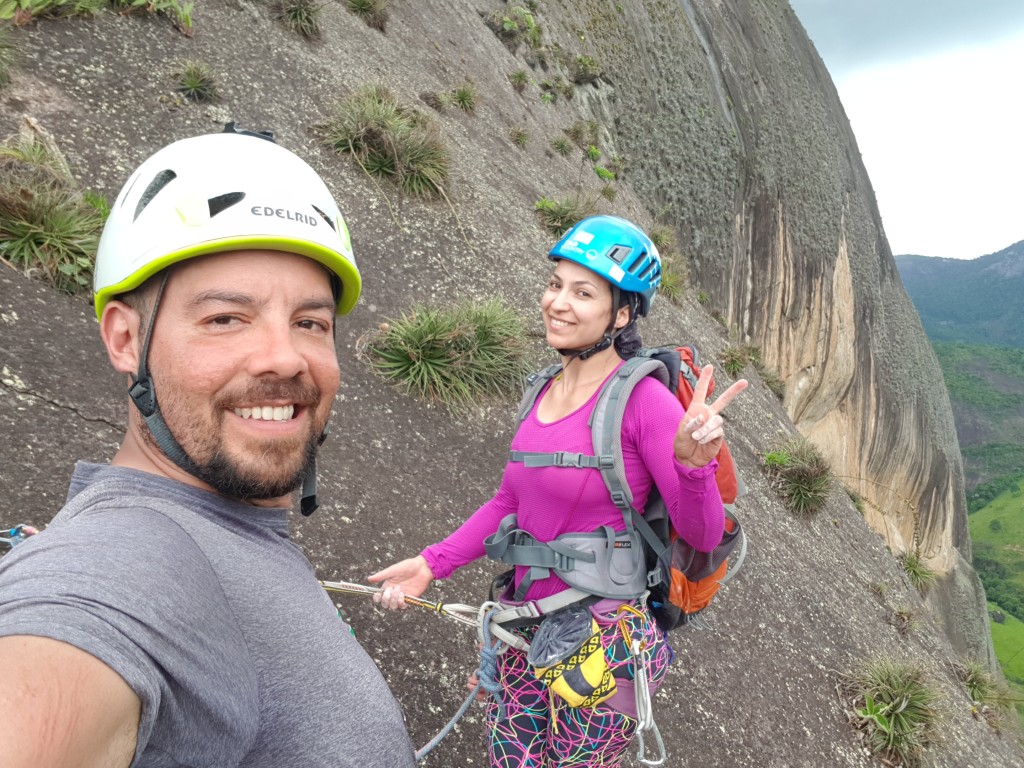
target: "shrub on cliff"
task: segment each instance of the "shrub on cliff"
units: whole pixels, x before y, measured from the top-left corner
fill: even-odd
[[[90,288],[98,240],[109,208],[104,198],[78,188],[62,155],[49,137],[27,124],[26,131],[0,146],[0,258],[29,275],[41,275],[59,289],[69,293],[83,292]]]
[[[421,197],[441,196],[449,170],[449,154],[434,119],[400,102],[387,88],[381,85],[370,85],[363,87],[336,107],[333,116],[319,128],[325,142],[338,152],[349,154],[365,172],[373,177],[391,179],[405,193]]]
[[[360,341],[360,352],[368,358],[373,368],[408,392],[424,400],[440,403],[453,410],[461,409],[481,400],[517,394],[530,367],[525,362],[525,328],[517,315],[496,301],[431,308],[416,305],[400,317],[383,324]]]

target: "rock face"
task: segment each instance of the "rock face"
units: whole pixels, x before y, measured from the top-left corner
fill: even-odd
[[[416,303],[496,296],[536,323],[551,236],[538,225],[532,206],[541,197],[583,192],[607,212],[674,225],[695,279],[736,340],[752,343],[787,385],[782,405],[758,379],[730,409],[729,439],[750,492],[739,509],[752,543],[746,567],[708,615],[714,629],[673,634],[680,657],[655,705],[673,766],[697,757],[710,768],[869,766],[835,693],[836,672],[881,652],[920,661],[943,694],[945,747],[933,756],[937,767],[1020,765],[1019,754],[970,713],[970,701],[952,677],[948,663],[969,653],[991,661],[982,590],[970,569],[961,465],[941,374],[897,276],[855,142],[827,74],[788,5],[781,0],[544,3],[538,15],[547,41],[569,57],[585,53],[599,60],[604,75],[549,105],[535,83],[519,95],[507,75],[524,67],[538,83],[559,73],[552,49],[544,63],[524,48],[511,52],[482,21],[498,2],[395,2],[385,34],[370,28],[338,4],[324,6],[322,39],[311,44],[272,20],[268,8],[241,0],[206,0],[194,10],[195,35],[185,39],[163,17],[102,14],[94,20],[42,21],[14,30],[21,54],[10,85],[0,92],[0,133],[13,133],[25,113],[54,134],[78,179],[112,198],[132,167],[172,139],[217,130],[229,118],[253,129],[270,128],[326,176],[346,215],[365,284],[364,298],[337,332],[343,377],[332,437],[320,458],[322,511],[294,522],[293,533],[322,578],[356,580],[445,536],[497,487],[514,424],[512,403],[487,403],[462,416],[411,399],[384,382],[356,355],[360,336]],[[0,489],[12,521],[44,525],[57,510],[74,459],[109,460],[127,416],[123,384],[109,371],[88,306],[0,265]],[[446,203],[405,200],[317,142],[312,131],[340,99],[366,83],[383,82],[406,103],[449,90],[470,77],[480,99],[473,116],[450,108],[436,115],[453,159]],[[417,744],[432,737],[463,697],[465,674],[477,664],[473,635],[418,611],[383,615],[356,597],[340,607],[397,692]],[[792,518],[760,470],[760,453],[796,428],[820,445],[845,485],[865,498],[871,530],[844,493],[836,492],[817,519]],[[677,306],[661,298],[643,332],[648,342],[691,341],[714,363],[731,340],[699,304],[694,286]],[[548,146],[579,119],[599,121],[603,153],[623,157],[626,167],[614,204],[597,197],[601,184],[577,154],[562,158]],[[175,96],[173,72],[187,59],[206,61],[216,77],[223,98],[210,106],[192,105]],[[475,711],[426,763],[445,767],[483,763],[479,713]],[[482,562],[433,587],[430,596],[446,602],[480,602],[495,567]],[[889,553],[915,546],[945,575],[923,604]],[[890,623],[894,608],[911,606],[922,627],[905,638]],[[517,126],[531,136],[524,150],[507,138]]]
[[[944,614],[960,617],[946,629],[961,650],[992,662],[983,592],[971,568],[962,463],[942,375],[914,309],[901,284],[856,142],[831,80],[787,3],[682,3],[647,3],[647,16],[638,14],[618,24],[599,24],[595,15],[584,29],[615,61],[615,134],[630,162],[629,179],[652,209],[664,205],[681,233],[700,281],[737,339],[760,347],[763,362],[786,382],[785,408],[796,427],[825,453],[844,486],[866,500],[868,520],[895,553],[918,549],[941,577],[930,603]]]

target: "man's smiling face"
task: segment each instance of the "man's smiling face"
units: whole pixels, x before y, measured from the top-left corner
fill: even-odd
[[[193,259],[177,265],[166,284],[150,343],[150,367],[161,413],[170,430],[198,470],[198,479],[223,495],[246,501],[287,505],[289,493],[298,487],[311,465],[341,379],[334,344],[335,301],[328,272],[315,261],[297,255],[266,251],[240,251]],[[147,429],[141,428],[151,447],[156,447]]]

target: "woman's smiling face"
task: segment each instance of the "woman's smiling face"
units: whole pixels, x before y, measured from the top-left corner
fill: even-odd
[[[541,300],[541,309],[548,343],[556,349],[583,349],[597,343],[608,329],[611,316],[612,292],[610,283],[594,272],[574,262],[563,259],[557,262]],[[628,310],[619,310],[624,313],[615,324],[620,327],[628,317]]]

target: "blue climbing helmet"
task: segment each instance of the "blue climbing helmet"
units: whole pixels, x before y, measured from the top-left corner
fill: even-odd
[[[610,282],[614,288],[637,295],[636,317],[649,315],[657,289],[661,282],[662,266],[658,250],[650,238],[638,227],[625,219],[608,215],[598,215],[585,218],[570,229],[550,251],[549,258],[553,260],[565,259],[576,263],[594,272]]]

